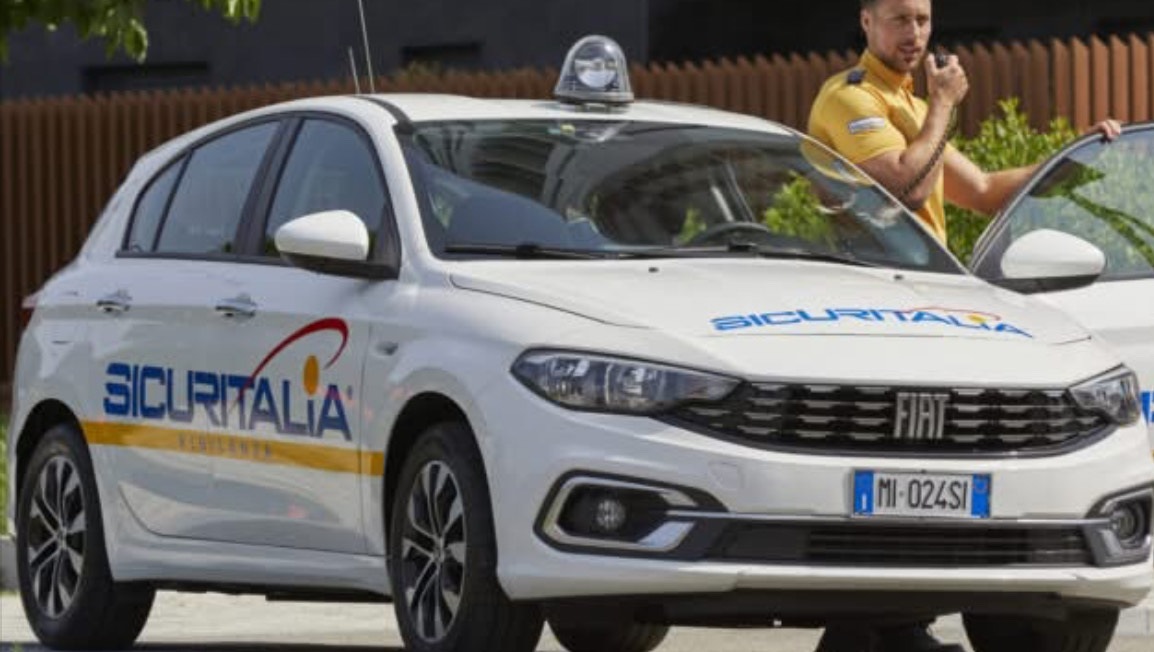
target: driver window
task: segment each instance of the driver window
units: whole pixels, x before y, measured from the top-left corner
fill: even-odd
[[[1006,246],[1026,234],[1041,229],[1063,231],[1092,243],[1105,253],[1107,263],[1102,278],[1129,278],[1154,275],[1154,185],[1149,182],[1149,166],[1154,160],[1154,130],[1126,134],[1112,143],[1095,142],[1084,145],[1057,163],[1028,193],[1010,216],[1007,232],[1002,236]]]
[[[385,188],[381,180],[374,152],[370,149],[368,141],[350,127],[332,121],[307,119],[299,131],[279,182],[266,226],[261,253],[266,256],[279,256],[274,240],[276,230],[292,219],[316,212],[341,209],[350,211],[364,222],[370,234],[370,252],[379,232],[385,207]]]

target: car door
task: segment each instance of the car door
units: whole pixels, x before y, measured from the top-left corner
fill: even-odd
[[[1091,285],[1076,289],[1036,293],[1038,298],[1061,308],[1114,347],[1129,366],[1138,374],[1142,390],[1143,412],[1154,444],[1154,257],[1154,124],[1129,125],[1115,142],[1107,142],[1099,137],[1085,138],[1055,156],[1007,206],[977,244],[971,266],[978,275],[996,283],[1003,278],[1000,262],[1008,246],[1027,233],[1043,228],[1065,232],[1091,242],[1106,254],[1106,271]]]
[[[287,264],[280,257],[273,239],[277,228],[294,218],[326,210],[349,210],[366,222],[373,245],[380,247],[387,218],[387,195],[382,172],[368,134],[351,121],[315,114],[297,120],[290,143],[267,187],[263,210],[268,220],[255,220],[250,237],[250,258],[227,271],[237,287],[238,315],[215,325],[210,349],[214,367],[248,378],[247,390],[237,403],[245,421],[240,433],[248,452],[215,459],[214,503],[226,517],[212,534],[221,540],[345,552],[364,552],[361,481],[371,466],[361,454],[362,397],[368,392],[361,380],[374,317],[394,301],[394,282],[310,272]]]
[[[130,510],[150,532],[166,536],[197,537],[211,516],[212,456],[220,452],[208,434],[227,418],[223,406],[229,388],[206,357],[205,325],[219,319],[212,300],[227,292],[227,279],[216,272],[221,260],[229,259],[253,181],[280,124],[265,120],[201,142],[165,165],[145,187],[134,205],[131,221],[117,257],[87,273],[84,285],[92,294],[89,336],[95,377],[85,384],[94,390],[93,411],[100,417],[85,425],[86,435],[115,470],[119,490]]]

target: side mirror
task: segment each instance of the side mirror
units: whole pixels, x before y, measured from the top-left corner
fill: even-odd
[[[282,256],[295,266],[321,273],[368,278],[388,278],[396,276],[395,272],[386,266],[368,261],[371,250],[371,239],[364,222],[352,212],[345,210],[333,210],[314,213],[296,218],[279,227],[275,234],[275,243]]]
[[[1046,229],[1042,229],[1024,235],[1009,246],[1001,258],[1001,267],[1004,278],[992,281],[1003,287],[1026,293],[1075,289],[1093,283],[1105,269],[1106,261],[1104,253],[1094,245],[1078,237],[1062,232]]]

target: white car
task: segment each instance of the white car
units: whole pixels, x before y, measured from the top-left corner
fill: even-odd
[[[328,97],[286,103],[232,117],[173,140],[140,159],[112,199],[77,258],[40,288],[18,355],[9,447],[21,594],[30,624],[43,643],[56,648],[117,647],[136,640],[158,589],[257,593],[279,599],[392,600],[406,646],[422,651],[532,650],[546,622],[572,652],[638,652],[656,647],[671,624],[813,627],[863,616],[886,622],[961,612],[977,652],[1106,650],[1120,609],[1139,603],[1154,583],[1151,549],[1154,467],[1136,379],[1120,351],[1051,305],[970,275],[894,198],[851,165],[796,131],[753,117],[679,104],[631,101],[624,59],[611,40],[593,37],[570,51],[554,102],[411,95]],[[1088,286],[1107,266],[1100,249],[1045,227],[1023,235],[1012,228],[1013,244],[985,253],[1007,286]]]

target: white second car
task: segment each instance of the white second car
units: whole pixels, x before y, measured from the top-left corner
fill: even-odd
[[[653,649],[674,624],[814,627],[861,617],[898,621],[961,612],[977,652],[1105,651],[1120,609],[1140,602],[1154,583],[1151,549],[1154,468],[1135,375],[1119,352],[1053,306],[971,275],[892,197],[848,163],[799,133],[764,120],[692,106],[631,101],[625,62],[611,40],[591,38],[573,47],[554,102],[411,95],[329,97],[287,103],[231,117],[171,141],[142,158],[113,197],[78,257],[40,289],[18,356],[9,446],[21,597],[35,633],[47,646],[68,649],[126,646],[137,639],[158,588],[253,593],[279,598],[393,601],[407,647],[421,651],[532,650],[546,622],[572,652],[640,652]],[[1014,229],[1009,243],[993,238],[984,255],[1001,284],[1023,289],[1088,286],[1109,267],[1101,249],[1050,228]]]

